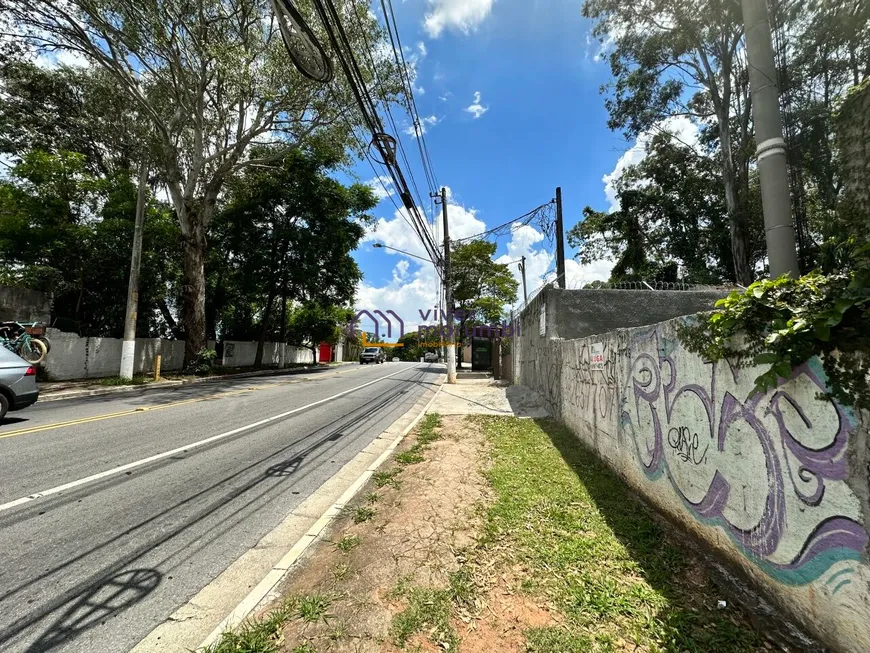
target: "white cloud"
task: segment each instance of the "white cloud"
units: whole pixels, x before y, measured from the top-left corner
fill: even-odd
[[[658,133],[667,132],[683,143],[694,148],[698,145],[698,127],[685,116],[678,116],[665,119],[649,131],[640,134],[634,145],[621,156],[612,171],[601,178],[605,186],[604,190],[611,212],[619,209],[619,205],[615,183],[621,176],[626,168],[641,162],[647,155],[647,148],[653,136]]]
[[[356,310],[393,310],[404,320],[406,333],[415,330],[419,324],[434,324],[433,314],[426,316],[426,312],[435,308],[439,297],[440,280],[432,264],[416,258],[409,259],[402,254],[388,249],[378,250],[401,259],[393,269],[391,281],[382,286],[375,286],[364,280],[357,286]],[[404,208],[394,213],[392,218],[380,218],[373,229],[364,237],[364,242],[378,242],[427,259],[426,252],[416,233],[402,217],[407,214]],[[478,217],[475,209],[465,207],[458,202],[448,187],[447,192],[451,237],[455,239],[466,238],[486,230],[486,224]],[[440,242],[440,228],[433,233],[436,242]],[[371,330],[371,324],[366,321],[362,325],[365,330]],[[423,317],[418,313],[423,310]]]
[[[474,119],[478,119],[489,110],[489,107],[481,104],[481,91],[475,91],[472,104],[464,110],[471,113]]]
[[[582,265],[573,259],[567,259],[565,267],[566,269],[566,284],[569,289],[573,289],[580,288],[593,281],[607,281],[610,277],[611,271],[614,265],[612,261],[606,260],[600,260],[587,265]]]
[[[436,126],[442,119],[434,115],[423,117],[419,119],[419,132],[425,135],[428,131],[428,128]],[[414,125],[410,125],[405,129],[405,133],[416,138],[418,137],[418,128]]]
[[[372,229],[364,237],[364,242],[380,242],[391,247],[406,251],[417,256],[428,258],[426,251],[418,236],[409,224],[410,219],[406,209],[403,207],[394,213],[392,218],[379,218]],[[450,233],[452,239],[465,238],[486,231],[486,223],[477,217],[477,211],[473,208],[468,208],[458,203],[448,186],[447,190]],[[436,242],[440,242],[440,228],[433,233]],[[389,254],[400,255],[390,250],[383,249]],[[426,215],[421,208],[421,214]],[[440,226],[440,211],[438,215]]]
[[[473,32],[488,17],[491,12],[494,0],[429,0],[430,11],[426,13],[423,25],[430,37],[437,38],[442,32],[446,28],[466,34]]]
[[[42,52],[35,58],[35,63],[42,68],[54,68],[63,65],[75,67],[88,67],[91,63],[84,55],[78,52],[69,50],[60,49],[49,52]]]
[[[403,259],[397,263],[392,272],[392,279],[386,285],[378,287],[363,281],[358,285],[355,306],[356,310],[366,309],[370,311],[379,310],[383,311],[392,310],[403,320],[405,333],[416,331],[419,325],[438,323],[434,318],[434,309],[438,302],[440,287],[440,278],[431,264],[421,264],[415,271],[409,272],[409,259]],[[362,319],[360,326],[363,331],[373,331],[373,325],[369,319]],[[392,341],[396,340],[398,327],[393,323]],[[382,332],[385,325],[380,325]]]
[[[366,183],[372,190],[375,196],[379,201],[391,196],[395,193],[393,185],[393,181],[391,177],[387,175],[380,175],[369,180]]]
[[[413,91],[419,95],[424,95],[425,93],[425,88],[421,86],[419,86],[413,90]]]
[[[420,55],[420,56],[424,57],[427,56],[428,52],[427,48],[424,42],[420,41],[417,44],[417,49]]]

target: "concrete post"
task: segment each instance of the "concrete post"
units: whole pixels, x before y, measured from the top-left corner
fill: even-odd
[[[777,78],[772,47],[766,0],[742,0],[753,117],[755,125],[759,175],[762,194],[762,203],[771,279],[787,274],[794,277],[800,275],[794,228],[792,220],[785,142],[782,135]]]
[[[456,357],[455,346],[456,340],[454,330],[453,301],[450,256],[450,247],[446,188],[442,188],[441,196],[444,238],[444,276],[445,296],[447,315],[447,334],[448,338],[446,347],[447,379],[448,384],[456,384]]]
[[[135,216],[133,241],[125,320],[125,324],[120,367],[120,377],[126,379],[132,379],[134,373],[135,353],[135,340],[138,304],[138,293],[145,209],[147,177],[147,165],[144,158],[140,165],[138,190]]]

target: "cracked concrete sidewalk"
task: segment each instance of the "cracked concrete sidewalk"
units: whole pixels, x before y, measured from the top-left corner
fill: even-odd
[[[458,415],[481,414],[511,416],[531,418],[542,418],[548,416],[548,412],[543,406],[542,400],[532,390],[489,379],[461,379],[454,385],[444,385],[430,411],[443,415]]]

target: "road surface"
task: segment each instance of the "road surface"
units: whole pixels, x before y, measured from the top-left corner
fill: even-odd
[[[45,403],[8,416],[0,425],[0,647],[5,653],[53,651],[126,652],[281,522],[284,517],[405,412],[437,381],[443,366],[391,363],[383,365],[336,367],[303,374],[230,380],[122,395]]]

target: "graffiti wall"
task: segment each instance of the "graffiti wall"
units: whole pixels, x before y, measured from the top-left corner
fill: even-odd
[[[850,408],[823,397],[826,376],[816,358],[797,368],[774,389],[762,394],[752,392],[757,369],[732,367],[728,362],[710,363],[684,349],[676,336],[676,319],[648,327],[619,330],[580,340],[539,339],[535,344],[524,339],[518,374],[520,381],[544,395],[556,415],[647,498],[743,568],[767,597],[836,651],[870,651],[870,567],[868,563],[868,443],[866,426]],[[529,366],[530,351],[537,359]]]

